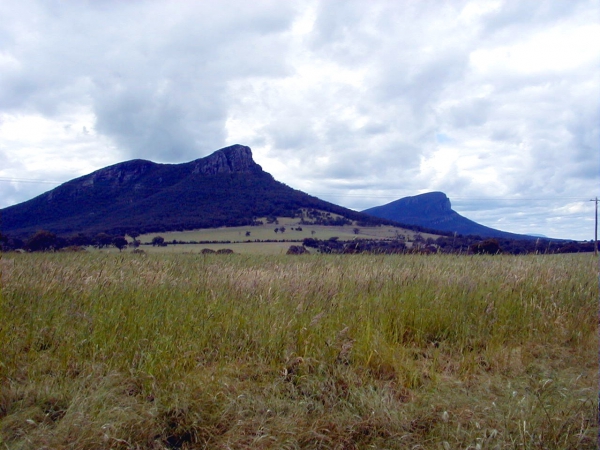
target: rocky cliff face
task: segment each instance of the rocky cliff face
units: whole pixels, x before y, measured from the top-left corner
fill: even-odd
[[[92,187],[101,182],[103,187],[110,186],[114,187],[134,182],[147,175],[151,175],[153,171],[157,170],[157,176],[163,176],[161,168],[174,167],[178,166],[192,174],[212,175],[236,173],[256,173],[262,171],[262,167],[254,162],[250,148],[242,145],[234,145],[219,150],[208,156],[191,162],[178,165],[160,164],[144,160],[132,160],[107,167],[80,178],[81,187]]]
[[[143,160],[132,160],[111,166],[110,166],[95,172],[83,178],[82,181],[81,186],[86,187],[93,186],[98,182],[107,182],[112,185],[116,185],[130,182],[138,179],[157,166],[155,163]]]
[[[160,164],[145,160],[132,160],[109,166],[72,181],[41,196],[50,202],[54,201],[59,197],[85,195],[85,193],[96,188],[129,189],[135,191],[149,185],[168,183],[166,179],[170,178],[172,182],[176,182],[191,174],[211,175],[241,173],[257,173],[262,172],[262,167],[254,162],[250,148],[242,145],[234,145],[219,150],[208,156],[188,163],[176,164]]]
[[[413,208],[417,210],[420,215],[422,212],[438,215],[442,215],[451,211],[452,211],[450,199],[442,192],[432,192],[410,197],[406,197],[397,202],[398,205],[404,208]]]
[[[40,196],[49,202],[55,202],[59,199],[64,199],[88,195],[87,192],[110,189],[115,190],[123,190],[138,194],[151,187],[154,191],[156,186],[166,187],[179,182],[191,175],[205,175],[209,176],[238,173],[262,173],[262,167],[254,162],[250,148],[242,145],[234,145],[219,150],[208,156],[188,163],[176,164],[161,164],[139,159],[127,161],[103,168],[90,174],[71,181]]]
[[[253,173],[262,171],[262,168],[254,162],[250,147],[239,145],[234,145],[220,150],[205,158],[199,159],[190,163],[193,167],[192,173],[197,174],[212,175],[228,173]]]
[[[456,213],[452,210],[449,198],[442,192],[431,192],[415,196],[402,198],[386,205],[368,209],[363,212],[380,217],[384,217],[410,224],[414,223],[423,226],[431,226],[440,221],[445,221],[449,218],[454,218]],[[422,224],[423,221],[428,221],[427,225]]]

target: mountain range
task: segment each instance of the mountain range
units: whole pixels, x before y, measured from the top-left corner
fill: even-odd
[[[388,219],[380,219],[321,200],[277,181],[254,162],[250,147],[235,145],[218,150],[206,157],[182,164],[161,164],[137,159],[113,165],[67,182],[28,201],[0,210],[1,233],[24,237],[42,229],[61,235],[80,233],[88,234],[101,232],[125,234],[131,231],[142,233],[217,227],[251,225],[260,217],[273,216],[296,216],[302,208],[322,211],[366,224],[390,223]]]
[[[89,234],[103,232],[116,234],[162,232],[226,226],[242,226],[255,224],[259,217],[294,217],[309,212],[317,214],[323,224],[357,223],[361,226],[390,224],[421,231],[439,231],[443,234],[455,233],[485,237],[504,237],[512,239],[535,239],[534,237],[508,233],[483,226],[463,217],[451,209],[450,201],[444,193],[436,192],[400,199],[385,205],[358,212],[327,202],[290,187],[276,180],[252,159],[251,148],[241,145],[235,145],[218,150],[206,157],[182,164],[161,164],[139,159],[119,163],[67,182],[28,201],[0,210],[0,228],[3,234],[25,237],[43,229],[60,235]]]

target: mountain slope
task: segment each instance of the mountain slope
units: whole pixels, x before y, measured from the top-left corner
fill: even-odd
[[[0,210],[0,223],[3,234],[28,235],[40,229],[62,234],[106,232],[125,233],[129,231],[150,232],[251,224],[256,218],[271,215],[293,215],[301,208],[313,208],[341,215],[351,220],[377,223],[388,222],[320,200],[277,181],[253,161],[250,147],[236,145],[219,150],[204,158],[181,164],[160,164],[143,160],[132,160],[107,167],[68,182],[31,200]]]
[[[443,192],[432,192],[415,196],[403,198],[384,205],[367,209],[361,212],[378,217],[412,225],[416,225],[446,232],[456,233],[464,235],[478,235],[482,237],[492,237],[514,239],[537,239],[533,236],[510,233],[484,226],[464,217],[452,210],[450,200]]]

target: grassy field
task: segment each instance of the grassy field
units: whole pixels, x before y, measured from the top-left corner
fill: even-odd
[[[3,255],[0,312],[0,447],[12,449],[247,449],[459,449],[596,449],[598,376],[598,260],[591,255],[511,256],[400,255],[396,256],[268,256],[246,255],[60,253]]]
[[[168,244],[174,240],[181,242],[212,242],[208,244],[186,244],[168,245],[164,247],[154,247],[142,244],[141,249],[149,253],[200,253],[204,249],[217,250],[227,248],[238,254],[249,255],[285,255],[291,245],[298,245],[304,238],[311,238],[326,240],[336,236],[342,240],[367,239],[391,239],[402,238],[409,249],[417,233],[411,230],[388,226],[370,227],[359,227],[355,225],[335,226],[309,225],[300,225],[300,218],[291,218],[279,217],[277,223],[266,224],[266,218],[262,218],[263,225],[248,227],[228,227],[194,230],[177,232],[153,233],[142,235],[136,239],[143,244],[150,244],[155,236],[162,236]],[[440,237],[438,235],[419,233],[423,239]],[[101,251],[115,253],[119,250],[115,248],[108,248]],[[287,231],[275,233],[274,229],[284,227]],[[281,240],[286,242],[264,242],[269,240]],[[355,228],[359,230],[358,234],[354,232]],[[250,231],[250,236],[245,235]],[[130,237],[127,241],[132,242]],[[298,231],[299,226],[302,230]]]
[[[143,243],[150,243],[154,236],[161,235],[168,243],[174,240],[187,242],[194,241],[224,241],[239,242],[259,240],[278,240],[301,241],[306,238],[327,239],[334,237],[338,237],[343,240],[350,240],[358,238],[367,239],[386,239],[402,237],[407,241],[412,241],[416,233],[411,230],[389,226],[369,227],[359,227],[355,225],[335,226],[309,225],[300,225],[300,218],[289,218],[279,217],[277,223],[266,224],[266,219],[262,219],[265,224],[257,226],[211,228],[177,232],[151,233],[140,236],[138,240]],[[429,237],[437,238],[439,236],[421,232],[421,236],[425,239]],[[275,228],[280,229],[282,226],[287,230],[283,233],[275,233]],[[354,231],[355,227],[360,231],[357,235]],[[301,231],[295,230],[299,227],[303,229]],[[246,236],[246,232],[250,232],[250,236]]]
[[[291,245],[301,245],[301,243],[279,242],[251,242],[253,243],[211,244],[185,244],[169,245],[165,247],[142,246],[141,249],[145,252],[157,254],[166,253],[175,254],[180,253],[195,254],[199,254],[205,249],[209,249],[215,251],[222,249],[231,249],[235,254],[250,255],[285,255]],[[103,251],[114,252],[119,250],[110,248],[101,250]],[[306,250],[316,252],[314,249],[308,249]],[[125,251],[132,251],[131,248]],[[91,251],[95,251],[93,248]]]

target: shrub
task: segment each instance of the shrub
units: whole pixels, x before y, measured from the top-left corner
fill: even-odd
[[[479,243],[471,245],[470,249],[473,253],[478,254],[497,254],[501,253],[501,249],[499,243],[496,239],[488,239]]]
[[[293,245],[291,246],[290,246],[286,253],[286,254],[291,255],[296,255],[305,254],[309,253],[307,249],[306,248],[302,246]]]

